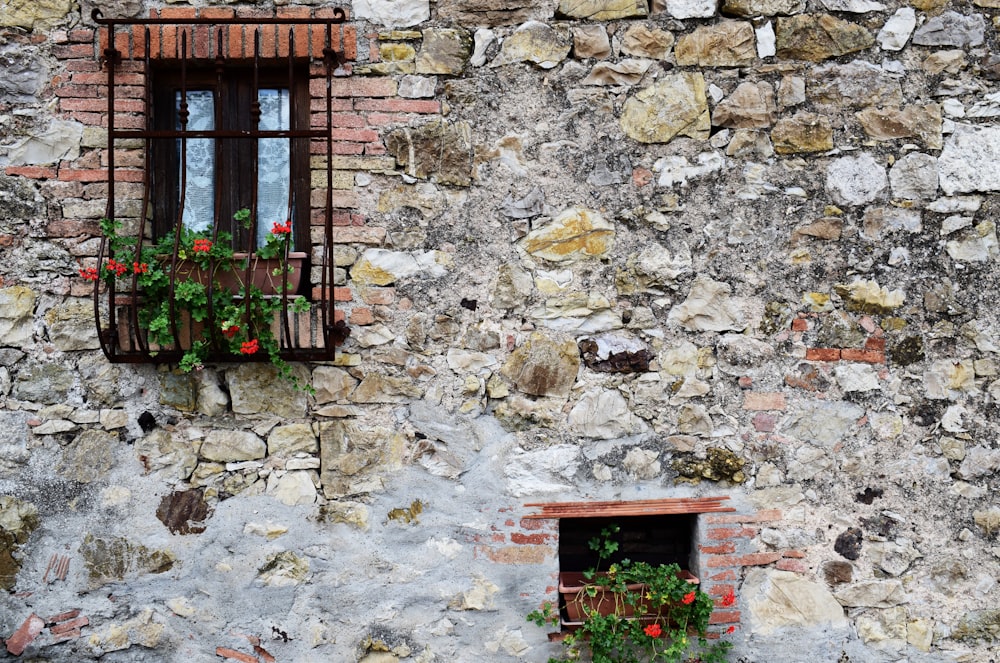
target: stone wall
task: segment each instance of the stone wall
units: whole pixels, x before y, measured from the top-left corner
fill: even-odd
[[[1000,186],[1000,4],[996,0],[888,2],[860,0],[542,0],[366,0],[349,3],[341,44],[349,60],[336,79],[337,305],[353,332],[335,361],[295,366],[316,393],[294,390],[261,364],[218,364],[188,375],[164,365],[110,364],[99,350],[89,286],[77,271],[95,260],[107,195],[104,74],[91,2],[51,1],[0,5],[0,509],[0,657],[55,661],[544,661],[559,649],[523,616],[555,593],[559,523],[524,519],[530,502],[728,496],[735,513],[700,515],[697,564],[711,593],[735,589],[738,605],[715,620],[741,661],[987,661],[995,650],[998,631],[1000,415],[997,209]],[[320,3],[159,3],[119,0],[100,6],[106,16],[242,12],[246,17],[325,11]],[[124,187],[115,214],[136,214],[138,191]]]

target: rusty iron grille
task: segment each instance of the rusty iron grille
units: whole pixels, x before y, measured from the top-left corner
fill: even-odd
[[[234,249],[249,251],[252,259],[258,235],[258,147],[260,139],[295,141],[306,154],[305,168],[288,176],[287,219],[295,219],[296,250],[304,249],[303,285],[298,292],[289,292],[287,272],[281,275],[280,302],[273,333],[279,344],[281,358],[290,361],[330,361],[350,331],[334,313],[333,204],[333,78],[344,63],[343,54],[334,49],[334,28],[347,20],[343,9],[325,10],[326,17],[106,18],[96,9],[91,13],[103,32],[101,58],[107,70],[107,220],[128,225],[128,236],[137,238],[133,256],[154,242],[158,228],[173,236],[173,255],[169,256],[169,322],[173,344],[151,343],[142,321],[143,292],[134,273],[130,279],[99,279],[94,282],[93,301],[101,348],[111,363],[176,363],[204,332],[196,332],[190,318],[173,303],[177,281],[189,144],[198,139],[210,139],[218,165],[227,146],[242,140],[238,169],[247,173],[250,227]],[[233,128],[218,120],[211,129],[188,127],[191,72],[212,72],[220,84],[230,76],[250,85],[249,125]],[[262,129],[258,94],[262,73],[278,71],[289,88],[306,85],[305,99],[289,93],[290,117],[306,117],[304,125]],[[173,218],[162,218],[164,192],[158,189],[156,152],[172,151],[180,165],[175,171],[175,200]],[[157,75],[168,70],[177,89],[176,126],[165,127],[156,118]],[[205,361],[267,361],[268,354],[234,355],[216,333],[212,333]],[[223,188],[216,177],[214,215],[211,222],[213,240],[231,219],[221,219]],[[210,277],[205,285],[208,295],[207,330],[219,325],[211,303],[216,281]],[[140,197],[135,185],[141,180],[141,205],[137,214],[115,214]],[[98,270],[112,254],[106,235],[98,249]],[[242,283],[252,283],[253,259],[244,261]],[[121,166],[116,162],[116,151],[126,148],[132,162]],[[294,305],[301,296],[311,303],[307,312]],[[250,298],[246,298],[245,321],[250,321]],[[215,104],[216,119],[223,121],[221,104]],[[167,49],[167,29],[173,49]]]

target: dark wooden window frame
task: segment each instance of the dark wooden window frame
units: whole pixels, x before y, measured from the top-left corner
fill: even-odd
[[[255,129],[251,112],[254,91],[252,63],[236,61],[221,65],[209,64],[190,66],[183,79],[177,61],[157,61],[151,72],[154,81],[152,107],[154,130],[171,131],[177,127],[176,94],[186,87],[186,92],[212,90],[218,107],[216,113],[220,129],[237,132]],[[220,230],[232,233],[237,247],[247,251],[251,244],[247,229],[231,223],[233,214],[240,209],[252,209],[254,169],[246,167],[257,161],[257,138],[217,140],[214,186],[220,194],[217,199],[220,206],[215,215]],[[180,184],[180,161],[175,139],[161,139],[152,144],[153,236],[157,238],[170,235],[179,216]],[[304,62],[296,63],[294,75],[290,77],[286,61],[261,62],[256,89],[289,89],[292,113],[290,130],[299,130],[309,128],[310,108],[308,65]],[[310,204],[310,146],[308,138],[290,138],[291,203],[295,250],[309,246]],[[264,225],[286,219],[258,219]]]

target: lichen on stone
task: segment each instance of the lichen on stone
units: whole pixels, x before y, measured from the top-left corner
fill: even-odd
[[[424,511],[424,504],[418,499],[412,502],[409,507],[403,508],[395,508],[390,510],[387,515],[388,520],[408,524],[412,523],[419,524],[419,515]]]
[[[746,462],[736,454],[726,449],[711,446],[707,451],[707,458],[702,459],[693,457],[675,459],[671,464],[672,468],[680,474],[677,481],[682,482],[698,483],[703,479],[713,481],[728,481],[739,484],[746,480],[744,469]]]

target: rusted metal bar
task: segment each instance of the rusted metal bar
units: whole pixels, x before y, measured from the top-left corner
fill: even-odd
[[[291,242],[294,237],[294,232],[290,231],[283,245],[283,263],[285,267],[282,271],[281,289],[280,293],[281,301],[281,322],[279,326],[278,342],[280,347],[293,347],[293,337],[290,330],[288,315],[288,257]],[[288,35],[288,52],[289,128],[295,115],[296,105],[294,59],[294,28],[290,28]],[[293,158],[293,139],[289,138],[288,143],[289,160],[287,210],[286,219],[291,226],[293,222],[293,204],[295,191],[293,184],[294,167]],[[298,219],[294,219],[295,224]]]
[[[168,300],[170,329],[176,346],[181,346],[175,301],[175,294],[178,257],[183,226],[183,212],[186,200],[187,167],[187,137],[182,134],[180,153],[180,184],[179,201],[174,231],[174,243],[171,258],[171,269],[168,278]],[[182,128],[186,128],[189,114],[187,100],[187,31],[182,31],[180,40],[181,54],[180,66],[181,72],[181,98],[177,115]]]
[[[91,13],[92,19],[100,25],[231,25],[235,24],[272,25],[321,25],[326,24],[330,25],[344,23],[347,19],[346,12],[341,8],[332,8],[333,16],[320,18],[262,17],[198,18],[104,18],[102,13],[98,8],[94,8]]]
[[[323,130],[205,130],[148,130],[117,129],[114,137],[123,138],[137,138],[164,139],[185,137],[190,138],[294,138],[320,138],[326,134]]]
[[[251,193],[250,200],[251,208],[249,236],[247,244],[251,252],[256,250],[258,223],[259,225],[258,212],[259,143],[259,137],[254,143],[252,148],[251,183]],[[250,93],[251,113],[251,125],[255,131],[259,131],[261,112],[259,94],[260,42],[261,38],[260,27],[255,27],[253,41],[254,47],[252,85]],[[253,259],[248,256],[245,269],[245,312],[247,328],[251,329],[252,304],[250,294],[250,286],[252,279]],[[254,337],[259,337],[259,330],[253,330]]]
[[[152,162],[150,138],[144,139],[144,164],[143,195],[136,241],[135,257],[138,262],[141,258],[141,250],[144,242],[147,211],[150,199],[152,184],[151,180]],[[133,273],[131,293],[129,304],[129,324],[128,331],[130,350],[135,345],[148,359],[149,355],[149,348],[148,339],[141,333],[138,318],[139,303],[138,280],[138,273]],[[150,83],[151,69],[151,58],[150,51],[151,37],[148,26],[144,30],[144,101],[147,111],[145,121],[147,129],[153,127],[152,100],[152,91]]]
[[[109,358],[113,357],[119,345],[115,306],[115,289],[113,280],[108,286],[109,316],[109,328],[106,335],[100,327],[100,287],[102,282],[107,283],[100,276],[105,258],[106,250],[110,253],[109,239],[103,235],[98,249],[97,262],[98,277],[94,282],[94,292],[93,299],[95,318],[98,329],[98,339],[103,353]],[[105,216],[110,222],[114,223],[114,190],[115,156],[114,140],[109,136],[113,135],[115,123],[114,104],[115,76],[115,61],[107,52],[106,57],[108,72],[108,130],[109,134],[108,155],[108,195]],[[109,50],[114,48],[114,22],[108,22]]]
[[[324,60],[325,64],[326,100],[326,165],[327,187],[325,198],[324,221],[324,245],[323,254],[325,263],[321,271],[321,291],[325,295],[321,318],[322,331],[325,347],[332,348],[337,345],[334,339],[333,326],[335,322],[334,283],[335,279],[333,250],[332,201],[332,157],[333,153],[332,140],[332,86],[333,72],[336,56],[332,48],[332,26],[328,24],[325,29]]]

